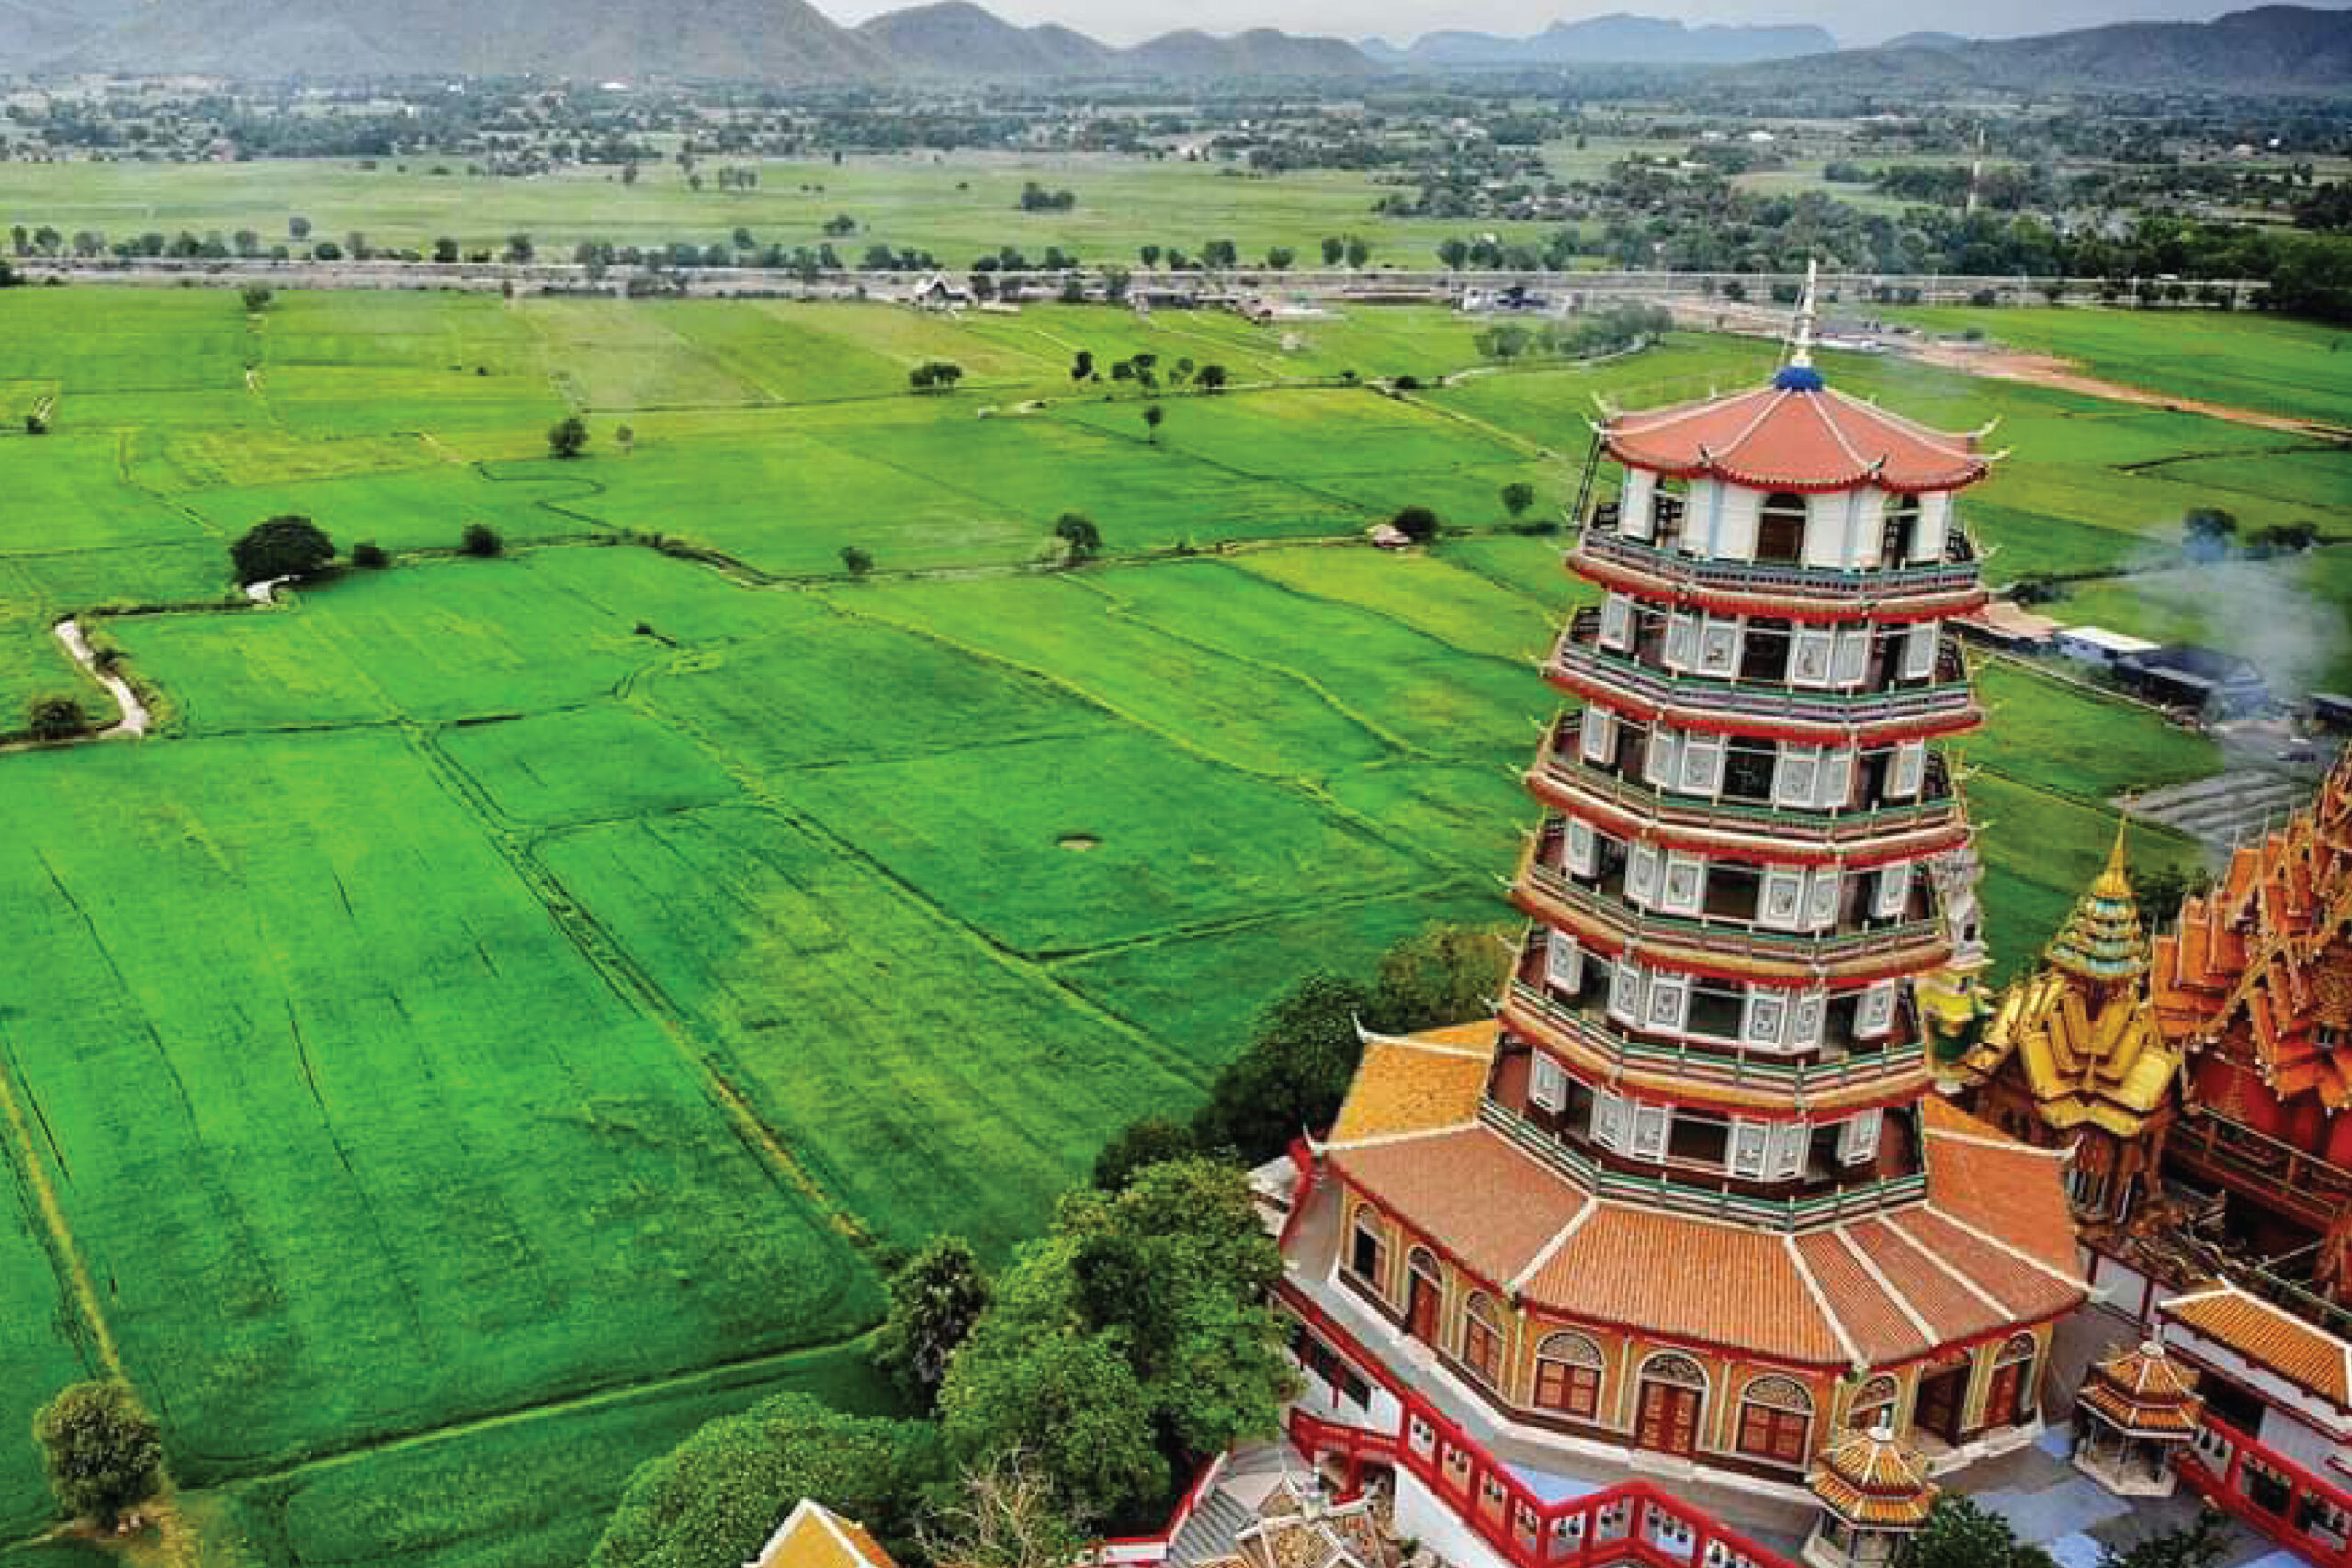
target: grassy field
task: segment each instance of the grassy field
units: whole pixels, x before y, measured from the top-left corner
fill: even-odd
[[[0,760],[0,795],[24,829],[0,851],[0,912],[32,976],[0,1022],[14,1204],[0,1232],[0,1312],[42,1327],[0,1345],[0,1428],[90,1361],[96,1337],[70,1263],[167,1428],[175,1463],[220,1562],[492,1565],[576,1560],[631,1467],[708,1414],[786,1385],[871,1405],[853,1339],[876,1315],[880,1251],[952,1227],[1001,1258],[1126,1120],[1189,1107],[1262,1001],[1316,964],[1362,972],[1388,942],[1437,917],[1509,927],[1496,887],[1533,814],[1515,778],[1554,703],[1531,666],[1583,590],[1558,569],[1559,540],[1498,533],[1500,484],[1531,478],[1554,511],[1573,494],[1595,393],[1640,401],[1753,378],[1768,346],[1690,336],[1602,367],[1500,370],[1400,398],[1340,378],[1467,367],[1470,328],[1438,311],[1368,314],[1263,333],[1226,317],[1046,310],[960,324],[869,308],[294,295],[251,319],[226,295],[0,294],[0,383],[59,397],[55,434],[0,436],[40,505],[0,518],[0,701],[74,683],[48,622],[103,604],[185,607],[103,619],[101,632],[163,695],[159,739]],[[1928,419],[2004,419],[2018,449],[1973,516],[2002,556],[2116,562],[2161,545],[2170,524],[2136,514],[2146,460],[2257,484],[2277,508],[2332,503],[2334,471],[2300,455],[2266,478],[2265,432],[1931,371],[1839,363],[1832,376]],[[2113,794],[2212,771],[2213,748],[2142,711],[1999,662],[1982,674],[1991,725],[1969,742],[1995,948],[2006,966],[2040,946],[2106,850]],[[226,538],[285,510],[411,553],[400,563],[224,613]],[[1069,355],[1153,346],[1273,384],[1171,400],[1155,440],[1132,397],[1069,386]],[[1487,532],[1400,558],[1356,543],[1368,522],[1414,500]],[[1100,522],[1110,559],[1079,575],[1021,570],[1069,505]],[[29,1455],[0,1448],[0,1543],[44,1516]],[[968,364],[974,385],[950,399],[906,396],[905,367],[933,355]],[[567,407],[588,414],[592,457],[546,458],[545,426]],[[489,521],[515,547],[498,561],[447,553],[466,522]],[[2301,586],[2332,603],[2351,589],[2325,553]],[[714,564],[646,547],[655,533],[729,557]],[[839,570],[848,543],[880,558],[869,581]],[[72,1561],[62,1547],[0,1558],[18,1568]],[[2151,831],[2139,852],[2177,860],[2188,846]]]
[[[231,234],[249,228],[267,245],[288,243],[291,220],[309,219],[311,243],[361,233],[375,246],[430,251],[437,237],[453,237],[464,247],[503,249],[514,233],[530,234],[542,256],[568,260],[576,243],[593,238],[620,246],[726,245],[739,225],[763,243],[814,246],[831,242],[853,260],[871,243],[928,251],[956,267],[1012,244],[1037,258],[1052,244],[1091,261],[1136,264],[1137,246],[1148,240],[1196,254],[1211,238],[1232,239],[1247,260],[1284,245],[1317,262],[1325,235],[1358,234],[1374,243],[1373,264],[1434,266],[1436,243],[1466,229],[1464,221],[1386,218],[1372,209],[1386,190],[1363,174],[1305,170],[1266,178],[1214,165],[1086,154],[964,153],[857,156],[842,162],[729,161],[759,173],[753,191],[693,190],[677,167],[648,164],[633,186],[607,167],[576,168],[528,178],[466,175],[463,164],[386,160],[371,170],[350,161],[273,161],[162,166],[136,163],[0,164],[0,220],[73,231],[92,228],[119,241],[152,231]],[[1017,198],[1028,180],[1077,195],[1069,212],[1022,212]],[[1480,220],[1477,229],[1541,237],[1557,226]],[[825,235],[823,225],[844,213],[859,224],[847,239]]]

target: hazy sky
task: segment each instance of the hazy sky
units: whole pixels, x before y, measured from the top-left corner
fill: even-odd
[[[1751,23],[1818,22],[1849,45],[1868,44],[1913,30],[1949,30],[1977,37],[2018,36],[2129,19],[2202,19],[2260,3],[2256,0],[1978,0],[1967,5],[1885,4],[1883,0],[1612,0],[1550,8],[1523,0],[980,0],[1003,17],[1021,23],[1058,21],[1110,42],[1125,43],[1182,27],[1226,33],[1261,26],[1355,39],[1375,34],[1403,42],[1425,31],[1459,28],[1522,36],[1540,31],[1552,21],[1622,11],[1701,22]],[[916,0],[817,0],[819,7],[836,19],[851,23]],[[2352,0],[2303,0],[2335,8]]]

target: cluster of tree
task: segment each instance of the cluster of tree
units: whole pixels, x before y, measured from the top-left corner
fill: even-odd
[[[1372,253],[1372,246],[1368,242],[1356,235],[1327,236],[1321,241],[1320,251],[1325,267],[1335,267],[1344,265],[1351,269],[1364,266]]]
[[[1611,306],[1592,316],[1578,319],[1573,323],[1547,321],[1532,326],[1506,321],[1482,330],[1473,341],[1482,357],[1502,361],[1531,357],[1585,357],[1625,350],[1655,341],[1671,328],[1671,314],[1661,306]]]
[[[1048,190],[1033,180],[1025,182],[1017,202],[1019,209],[1027,212],[1066,212],[1073,209],[1077,204],[1075,193],[1067,189]]]
[[[2224,508],[2202,504],[2187,510],[2182,522],[2183,554],[2189,561],[2202,563],[2237,557],[2258,560],[2306,551],[2318,542],[2322,535],[2317,525],[2307,521],[2263,526],[2241,536],[2240,524],[2235,514]]]
[[[929,359],[909,371],[909,381],[911,389],[918,393],[952,391],[964,375],[963,367],[954,362]]]
[[[1188,388],[1214,395],[1229,385],[1229,371],[1219,362],[1197,364],[1189,356],[1181,356],[1164,368],[1167,388],[1179,390]],[[1134,384],[1148,393],[1157,392],[1163,383],[1162,368],[1159,355],[1153,351],[1141,351],[1109,365],[1110,378],[1114,382]],[[1101,382],[1102,377],[1092,352],[1080,349],[1074,357],[1070,373],[1074,382]]]
[[[1923,1529],[1904,1541],[1896,1558],[1896,1568],[2058,1568],[2057,1560],[2040,1547],[2019,1541],[2011,1521],[1957,1494],[1947,1493],[1939,1497]],[[2230,1533],[2222,1517],[2207,1508],[2185,1527],[2145,1534],[2129,1546],[2101,1544],[2098,1568],[2215,1568],[2230,1551]]]
[[[1261,1011],[1246,1047],[1218,1072],[1202,1106],[1185,1122],[1148,1116],[1124,1129],[1102,1152],[1094,1170],[1098,1186],[1115,1190],[1132,1171],[1154,1162],[1204,1151],[1226,1153],[1252,1167],[1283,1154],[1302,1133],[1325,1131],[1336,1117],[1362,1055],[1359,1027],[1395,1035],[1469,1021],[1491,1014],[1491,1000],[1502,987],[1509,954],[1493,931],[1440,923],[1399,942],[1382,957],[1371,985],[1331,971],[1312,972]]]

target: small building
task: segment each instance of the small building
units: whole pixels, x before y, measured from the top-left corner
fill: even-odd
[[[2073,1461],[2076,1468],[2119,1495],[2165,1497],[2174,1493],[2177,1478],[2172,1459],[2191,1441],[2201,1425],[2202,1403],[2195,1392],[2195,1372],[2169,1357],[2161,1342],[2153,1340],[2110,1354],[2096,1364],[2075,1400]]]
[[[2310,709],[2312,721],[2329,729],[2337,730],[2352,729],[2352,695],[2330,693],[2315,692],[2310,695]]]
[[[2009,600],[1996,598],[1973,613],[1953,619],[1955,632],[1971,641],[2012,652],[2041,655],[2052,651],[2061,627],[2057,620],[2034,613]]]
[[[2084,662],[2110,668],[2126,656],[2154,652],[2161,647],[2153,641],[2086,625],[2058,629],[2052,641],[2055,652]]]
[[[1881,1568],[1898,1560],[1904,1541],[1924,1526],[1940,1489],[1929,1480],[1927,1464],[1917,1453],[1898,1443],[1889,1427],[1849,1432],[1831,1446],[1806,1482],[1820,1505],[1815,1523],[1803,1548],[1803,1559],[1815,1568]]]
[[[977,297],[970,289],[956,283],[943,273],[933,272],[919,281],[907,297],[909,303],[926,310],[944,311],[968,308],[977,302]]]
[[[895,1562],[861,1525],[836,1513],[813,1499],[802,1499],[744,1568],[897,1568]]]
[[[2231,1435],[2251,1441],[2248,1450],[2277,1469],[2290,1466],[2342,1484],[2352,1480],[2352,1343],[2233,1283],[2222,1282],[2203,1287],[2158,1303],[2159,1337],[2167,1353],[2191,1371],[2204,1407],[2199,1448],[2210,1454],[2233,1441]]]
[[[2167,705],[2187,707],[2211,717],[2233,717],[2259,712],[2270,705],[2270,692],[2259,668],[2242,657],[2192,644],[2176,644],[2120,656],[2110,663],[2120,682],[2139,694]]]

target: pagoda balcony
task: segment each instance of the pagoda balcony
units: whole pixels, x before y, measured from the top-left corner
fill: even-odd
[[[1728,1179],[1712,1181],[1695,1173],[1663,1172],[1656,1175],[1617,1168],[1489,1100],[1480,1104],[1480,1121],[1600,1198],[1638,1206],[1785,1232],[1806,1231],[1926,1201],[1929,1179],[1924,1169],[1826,1186],[1821,1190],[1774,1197],[1749,1190]]]
[[[1799,977],[1864,971],[1874,975],[1935,969],[1950,960],[1951,947],[1947,921],[1922,878],[1904,919],[1875,920],[1823,931],[1781,931],[1717,918],[1668,915],[1633,907],[1611,886],[1586,886],[1546,862],[1541,851],[1545,835],[1532,834],[1514,891],[1521,908],[1534,918],[1580,932],[1597,932],[1610,948],[1637,945],[1646,953],[1668,953],[1666,962],[1699,969],[1729,966]]]
[[[1926,759],[1919,795],[1916,799],[1826,811],[1778,806],[1767,799],[1702,798],[1663,790],[1628,775],[1626,760],[1613,764],[1592,763],[1582,756],[1578,728],[1565,715],[1549,730],[1548,742],[1527,778],[1530,789],[1547,803],[1568,809],[1580,800],[1599,803],[1668,826],[1850,850],[1958,825],[1964,817],[1944,757],[1933,753]],[[1634,747],[1630,735],[1621,749],[1621,759]]]
[[[1895,1091],[1927,1088],[1927,1049],[1908,1015],[1907,1000],[1891,1037],[1903,1043],[1826,1040],[1810,1060],[1732,1044],[1710,1045],[1642,1039],[1627,1034],[1600,1010],[1577,1006],[1555,995],[1538,981],[1515,976],[1504,1000],[1504,1015],[1510,1024],[1614,1078],[1619,1075],[1684,1083],[1697,1100],[1715,1091],[1734,1100],[1770,1099],[1791,1107],[1834,1112],[1846,1102],[1872,1103]]]
[[[2315,1233],[2328,1234],[2352,1208],[2352,1173],[2310,1151],[2193,1105],[2166,1136],[2165,1156],[2189,1173],[2287,1216]]]
[[[1599,647],[1600,613],[1589,606],[1575,613],[1559,639],[1547,674],[1555,684],[1571,692],[1634,705],[1705,727],[1726,720],[1750,728],[1779,723],[1843,732],[1860,726],[1939,732],[1972,727],[1979,718],[1963,656],[1954,644],[1939,648],[1933,673],[1921,682],[1874,691],[1815,690],[1667,671],[1634,655]]]
[[[1852,569],[1713,558],[1689,554],[1673,539],[1644,540],[1616,533],[1616,503],[1603,502],[1569,553],[1569,565],[1582,575],[1635,592],[1674,599],[1684,594],[1819,607],[1830,604],[1886,604],[1912,613],[1930,608],[1963,614],[1985,599],[1973,541],[1957,525],[1950,531],[1941,560]]]

